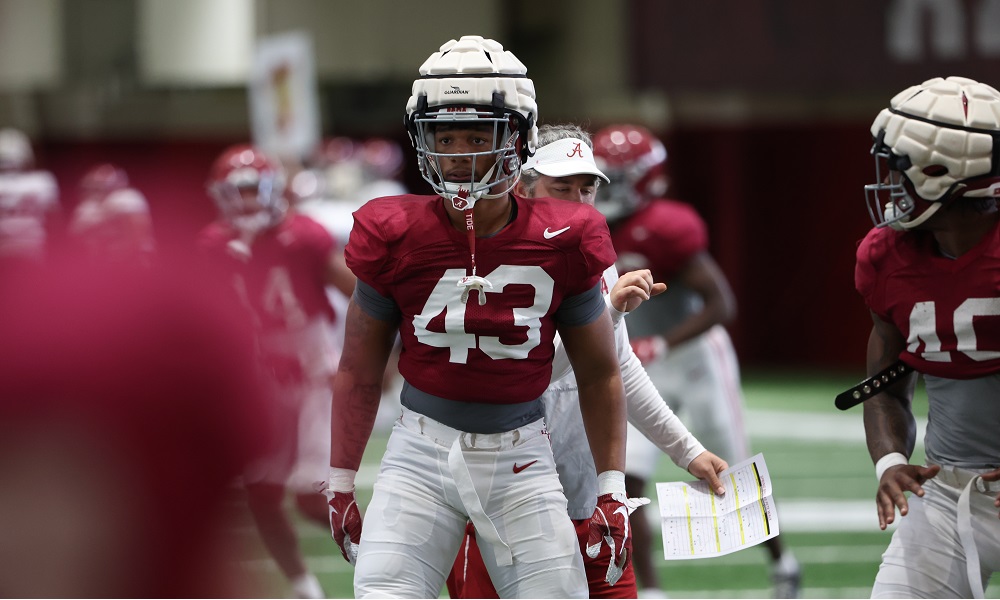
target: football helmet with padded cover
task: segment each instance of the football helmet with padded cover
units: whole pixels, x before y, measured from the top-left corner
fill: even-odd
[[[595,205],[610,222],[631,215],[644,201],[665,195],[667,187],[666,169],[667,153],[665,146],[650,130],[641,126],[625,124],[615,124],[600,129],[593,137],[595,162],[610,180],[610,184],[602,188]]]
[[[420,78],[414,81],[406,108],[405,123],[411,142],[417,153],[420,173],[436,193],[448,199],[457,210],[470,209],[479,198],[498,198],[512,190],[517,183],[524,160],[535,152],[537,133],[537,108],[533,83],[526,75],[526,67],[498,42],[478,36],[464,36],[457,40],[450,40],[428,58],[420,68]],[[454,127],[472,123],[493,127],[493,148],[485,152],[450,154],[437,152],[434,142],[435,128],[444,125]],[[468,181],[445,181],[441,160],[462,156],[470,157],[473,167]],[[488,161],[490,168],[483,177],[476,177],[476,161]]]
[[[284,196],[285,182],[284,170],[278,161],[260,149],[248,144],[239,144],[227,148],[216,160],[211,168],[207,189],[223,218],[243,233],[254,234],[277,225],[285,216],[288,206]]]
[[[1000,194],[1000,154],[997,149],[1000,138],[1000,92],[990,86],[962,77],[933,78],[902,91],[891,100],[889,107],[882,110],[871,125],[871,132],[875,141],[871,151],[876,163],[876,183],[865,186],[868,211],[875,226],[904,230],[915,228],[925,222],[947,202],[958,197],[994,197]]]
[[[32,168],[34,161],[34,155],[30,141],[22,131],[14,128],[2,128],[0,132],[0,171],[26,171]]]

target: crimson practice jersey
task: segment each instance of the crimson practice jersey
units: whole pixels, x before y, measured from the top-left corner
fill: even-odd
[[[895,325],[907,339],[907,348],[900,358],[919,372],[949,379],[969,379],[1000,372],[1000,228],[995,227],[976,247],[954,260],[939,255],[932,234],[921,232],[899,232],[888,229],[872,229],[858,247],[855,273],[856,287],[871,310],[882,319]]]
[[[326,230],[310,218],[296,214],[291,214],[278,226],[260,233],[254,240],[250,249],[252,256],[246,263],[233,259],[233,266],[238,274],[237,285],[243,287],[240,291],[260,322],[263,331],[299,330],[317,317],[332,321],[334,313],[327,296],[325,287],[330,255],[334,247],[334,241]],[[202,231],[201,242],[203,248],[216,254],[229,252],[228,245],[239,237],[238,232],[226,223],[215,222]]]
[[[619,255],[618,269],[620,274],[637,269],[650,269],[655,281],[668,281],[696,254],[707,249],[708,244],[707,227],[693,207],[684,203],[665,199],[657,199],[646,204],[630,217],[614,227],[612,241]]]
[[[441,197],[408,195],[374,199],[354,213],[355,222],[346,251],[347,262],[358,278],[398,304],[402,314],[400,329],[403,345],[398,368],[405,379],[418,390],[450,400],[513,404],[537,399],[549,384],[555,327],[554,313],[565,298],[592,289],[616,258],[604,218],[591,206],[548,199],[516,200],[517,218],[495,236],[475,239],[477,274],[492,283],[483,306],[473,290],[464,304],[459,280],[471,272],[470,249],[466,232],[457,230],[450,221]],[[469,372],[476,373],[475,385],[470,387]]]

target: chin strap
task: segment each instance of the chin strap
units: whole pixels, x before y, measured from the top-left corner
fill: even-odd
[[[917,227],[925,222],[939,210],[944,205],[939,201],[933,203],[922,213],[914,219],[906,221],[899,221],[890,225],[891,229],[896,229],[902,231],[909,230]]]
[[[484,189],[473,192],[467,184],[443,181],[441,184],[444,190],[443,196],[450,201],[455,209],[460,210],[472,209],[477,201],[482,198],[493,199],[503,197],[513,190],[520,178],[520,171],[516,179],[501,192],[491,194],[485,192],[490,188],[487,184],[497,167],[495,163],[480,180],[476,183]]]
[[[486,279],[476,275],[475,243],[476,245],[473,210],[472,205],[467,205],[463,212],[465,219],[468,244],[470,249],[471,263],[471,273],[457,281],[457,287],[464,288],[461,298],[462,304],[467,303],[470,291],[474,289],[478,291],[478,305],[485,305],[486,301],[485,287],[492,290],[494,286]],[[456,196],[463,200],[469,196],[468,190],[460,189]]]

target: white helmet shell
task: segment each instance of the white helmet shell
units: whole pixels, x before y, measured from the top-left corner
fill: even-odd
[[[418,162],[422,175],[438,193],[465,207],[469,207],[481,196],[494,197],[512,189],[520,173],[521,163],[534,153],[537,142],[537,109],[533,82],[527,77],[525,65],[498,42],[478,36],[464,36],[458,40],[450,40],[428,58],[420,68],[420,78],[414,81],[406,107],[406,126],[412,143],[418,154]],[[460,183],[443,181],[431,141],[433,125],[473,120],[481,124],[495,123],[494,149],[486,156],[477,156],[477,160],[490,160],[494,163],[487,180]],[[456,200],[459,190],[464,190],[460,200]]]
[[[1000,161],[995,151],[1000,140],[1000,92],[991,86],[961,77],[931,79],[906,89],[891,100],[890,107],[882,110],[870,127],[876,143],[871,150],[876,162],[876,183],[865,186],[869,213],[877,227],[889,226],[896,229],[911,229],[920,225],[941,208],[942,204],[955,197],[992,197],[1000,195]]]
[[[870,129],[876,137],[885,130],[883,142],[895,155],[909,157],[910,166],[902,170],[922,199],[933,201],[940,200],[958,183],[972,178],[991,174],[993,170],[994,134],[1000,134],[1000,92],[988,85],[960,77],[931,79],[897,94],[890,103],[890,107],[881,111]],[[990,184],[980,187],[970,181],[963,196],[991,196]]]
[[[408,119],[418,107],[420,96],[426,96],[426,104],[430,107],[445,105],[492,105],[494,92],[503,93],[505,107],[520,114],[529,123],[528,136],[524,142],[528,150],[528,156],[534,153],[537,141],[537,107],[533,82],[526,77],[527,69],[523,63],[496,41],[478,36],[462,36],[460,40],[451,40],[444,44],[423,63],[419,70],[421,78],[414,81],[410,98],[407,103],[406,112]]]

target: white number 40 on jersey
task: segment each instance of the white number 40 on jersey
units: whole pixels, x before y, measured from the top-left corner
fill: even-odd
[[[953,326],[956,339],[956,349],[976,361],[992,360],[1000,357],[1000,352],[978,349],[977,337],[973,327],[975,317],[1000,315],[1000,298],[968,298],[955,311],[953,317]],[[921,355],[925,360],[937,362],[952,362],[951,351],[942,351],[942,343],[938,334],[935,301],[917,302],[910,313],[910,328],[908,344],[908,352],[916,353],[922,340],[925,346]]]

